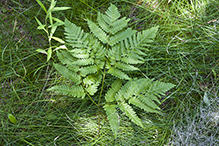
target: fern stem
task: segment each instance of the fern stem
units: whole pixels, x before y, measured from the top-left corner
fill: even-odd
[[[98,106],[98,105],[92,98],[85,88],[84,85],[83,80],[82,82],[82,86],[84,90],[86,93],[86,94],[95,105]]]

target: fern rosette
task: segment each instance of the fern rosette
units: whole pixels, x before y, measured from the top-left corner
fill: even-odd
[[[160,102],[158,98],[165,95],[164,93],[174,87],[174,85],[170,83],[165,83],[144,78],[136,79],[132,79],[126,72],[139,70],[139,68],[135,67],[135,64],[144,63],[147,49],[149,45],[155,37],[158,29],[158,27],[153,27],[149,29],[139,32],[128,27],[129,20],[124,17],[122,18],[116,6],[111,4],[106,13],[107,14],[98,13],[97,19],[97,23],[90,20],[87,20],[91,33],[85,33],[82,29],[66,19],[65,24],[66,46],[69,50],[58,50],[57,55],[60,63],[54,63],[54,66],[60,74],[71,81],[71,85],[57,85],[47,90],[84,99],[87,96],[99,107],[103,91],[105,79],[113,76],[117,79],[111,84],[111,88],[105,92],[105,102],[101,104],[106,112],[108,121],[115,136],[117,136],[119,125],[118,119],[119,115],[116,109],[120,109],[131,121],[140,126],[143,127],[141,120],[132,108],[133,105],[142,109],[147,112],[154,113],[158,113],[160,109],[156,104]],[[99,94],[99,99],[95,98],[97,93]]]

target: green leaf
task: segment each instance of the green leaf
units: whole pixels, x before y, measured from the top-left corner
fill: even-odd
[[[8,114],[8,119],[14,124],[18,123],[17,122],[16,118],[11,114]]]
[[[59,11],[71,9],[71,7],[56,7],[52,9],[52,12],[57,11]]]
[[[53,17],[52,18],[52,19],[59,23],[61,24],[59,25],[64,25],[65,23],[61,20],[57,18]]]
[[[47,25],[43,25],[40,21],[41,20],[36,19],[38,18],[36,16],[35,18],[39,26],[38,25],[37,29],[45,29],[45,26]]]
[[[64,44],[66,42],[61,39],[57,37],[52,36],[54,37],[51,38],[59,42],[60,43]],[[65,48],[66,48],[66,47],[65,46]]]
[[[124,71],[129,71],[140,70],[138,68],[133,66],[133,65],[126,64],[124,63],[118,62],[115,66],[116,68],[121,69]]]
[[[47,51],[46,51],[42,49],[37,49],[36,51],[47,55]]]
[[[65,77],[71,79],[74,83],[78,85],[79,84],[81,83],[81,79],[80,81],[81,77],[78,75],[76,74],[78,73],[73,72],[66,67],[62,65],[53,63],[53,64],[57,71]]]
[[[122,85],[121,81],[117,79],[111,86],[111,87],[107,92],[105,95],[105,98],[107,102],[113,102],[115,100],[115,96],[116,94],[120,89]]]
[[[83,99],[85,96],[86,95],[82,86],[76,85],[66,86],[68,85],[62,85],[58,86],[59,85],[55,86],[54,86],[46,90],[51,91],[52,91],[66,95],[69,95],[75,97],[79,97],[77,98],[81,97]]]
[[[36,0],[38,4],[42,7],[45,12],[47,13],[47,11],[45,7],[40,0]]]
[[[40,30],[43,29],[44,30],[46,25],[41,25],[36,28]]]
[[[135,98],[131,98],[130,100],[129,98],[129,105],[130,103],[133,104],[138,107],[142,109],[147,112],[154,113],[159,113],[159,111],[149,106],[148,106],[139,100],[140,99]]]
[[[75,47],[79,48],[83,47],[84,48],[88,48],[88,46],[87,45],[91,42],[87,42],[89,41],[88,39],[88,35],[86,32],[85,34],[83,30],[81,30],[81,27],[79,27],[72,23],[66,19],[65,20],[65,30],[66,40],[74,49]]]
[[[119,18],[121,16],[119,12],[117,7],[115,5],[111,4],[107,11],[105,12],[110,19],[112,23],[113,22]]]
[[[126,38],[131,37],[135,32],[136,34],[136,31],[131,29],[132,28],[128,28],[127,30],[120,32],[115,35],[111,37],[110,38],[109,45],[111,46],[115,45],[115,44],[120,42],[121,41],[125,40]]]
[[[104,107],[105,112],[106,110],[107,118],[109,121],[112,132],[113,131],[115,138],[117,138],[117,135],[119,127],[119,119],[118,119],[116,107],[117,107],[116,105],[112,105],[106,104]]]
[[[124,114],[128,117],[129,117],[130,120],[136,124],[143,128],[143,125],[140,118],[138,117],[134,111],[131,106],[124,102],[121,102],[119,105],[120,109],[124,112],[126,113]]]
[[[62,64],[70,64],[76,60],[68,51],[64,50],[59,50],[58,52],[57,50],[57,54],[58,58]]]
[[[49,48],[47,52],[47,61],[49,61],[52,55],[52,48]]]
[[[103,42],[101,43],[105,43],[103,44],[108,43],[108,37],[104,31],[100,28],[98,27],[100,26],[98,26],[93,22],[89,20],[88,21],[89,28],[90,28],[92,33],[101,41]]]
[[[108,73],[120,79],[124,79],[129,80],[131,79],[128,75],[121,71],[112,67],[108,70],[107,74]]]

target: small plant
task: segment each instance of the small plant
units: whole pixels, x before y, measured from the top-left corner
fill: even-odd
[[[64,23],[65,27],[66,42],[65,46],[69,49],[63,50],[57,50],[57,56],[61,63],[54,63],[54,66],[59,73],[71,81],[61,85],[52,86],[48,91],[55,91],[55,92],[79,98],[84,98],[89,97],[92,102],[98,107],[98,114],[99,112],[100,106],[104,108],[112,130],[116,138],[119,127],[119,118],[118,109],[120,109],[131,121],[139,126],[144,127],[141,120],[133,109],[132,105],[142,109],[147,112],[154,113],[159,113],[160,109],[156,103],[161,104],[158,98],[165,95],[164,93],[174,87],[174,85],[170,83],[165,83],[146,78],[132,78],[127,73],[131,71],[136,71],[140,69],[135,66],[137,64],[144,63],[144,57],[147,56],[146,52],[149,45],[155,37],[158,29],[158,27],[153,27],[149,29],[138,32],[128,27],[129,20],[124,17],[120,19],[120,14],[115,5],[111,4],[106,13],[107,14],[98,13],[97,19],[97,23],[87,20],[91,33],[85,33],[82,29],[66,19]],[[106,92],[104,86],[107,78],[113,80],[110,88]],[[102,98],[106,98],[103,103]]]
[[[64,24],[64,22],[59,19],[52,16],[52,12],[55,12],[70,9],[70,7],[55,7],[56,3],[56,1],[55,0],[51,0],[51,3],[49,8],[47,11],[46,9],[42,2],[40,0],[36,0],[38,3],[43,9],[46,13],[45,22],[45,24],[43,24],[35,17],[36,20],[38,24],[39,25],[37,29],[44,30],[46,33],[48,38],[49,46],[48,50],[46,51],[42,49],[37,49],[36,51],[43,53],[47,55],[47,61],[49,61],[52,55],[53,50],[52,50],[53,48],[51,44],[51,40],[53,39],[57,41],[62,44],[66,43],[61,39],[57,37],[53,36],[58,26],[60,26]],[[65,49],[65,47],[63,44],[62,46],[56,47],[56,49]],[[49,20],[50,25],[48,27],[48,18]],[[54,22],[55,20],[55,24]]]

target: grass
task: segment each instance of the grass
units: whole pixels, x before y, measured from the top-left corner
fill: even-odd
[[[219,46],[218,32],[219,26],[219,2],[211,0],[194,0],[192,3],[184,0],[146,0],[142,1],[128,0],[120,1],[116,0],[110,1],[118,6],[123,16],[131,18],[130,27],[140,30],[159,25],[159,32],[155,41],[148,53],[147,62],[140,66],[141,72],[134,73],[135,76],[145,76],[166,82],[170,82],[175,84],[177,88],[166,94],[169,98],[163,101],[160,107],[163,109],[163,116],[145,113],[139,109],[138,113],[142,118],[145,129],[140,128],[129,122],[128,118],[120,116],[120,131],[117,139],[114,139],[107,121],[104,114],[101,115],[101,133],[97,135],[97,123],[96,107],[88,100],[82,100],[60,95],[54,95],[46,91],[46,89],[63,80],[54,70],[50,62],[46,63],[46,56],[35,51],[38,48],[44,48],[48,47],[46,36],[43,32],[36,29],[37,25],[34,16],[42,20],[45,16],[43,11],[37,3],[33,1],[17,1],[13,0],[10,2],[2,0],[0,6],[0,31],[2,35],[0,37],[1,70],[0,111],[1,120],[0,145],[207,145],[215,145],[218,139],[218,118],[219,60],[218,56]],[[57,2],[57,6],[69,6],[73,9],[65,12],[54,14],[61,19],[66,17],[87,31],[88,29],[85,19],[90,19],[95,20],[97,10],[102,12],[109,6],[109,1],[74,1],[66,0]],[[6,118],[9,113],[13,114],[18,119],[18,124],[13,124]],[[63,30],[61,27],[54,35],[63,37]],[[203,99],[206,94],[212,105],[208,106]],[[44,1],[44,4],[48,7],[50,2]]]

